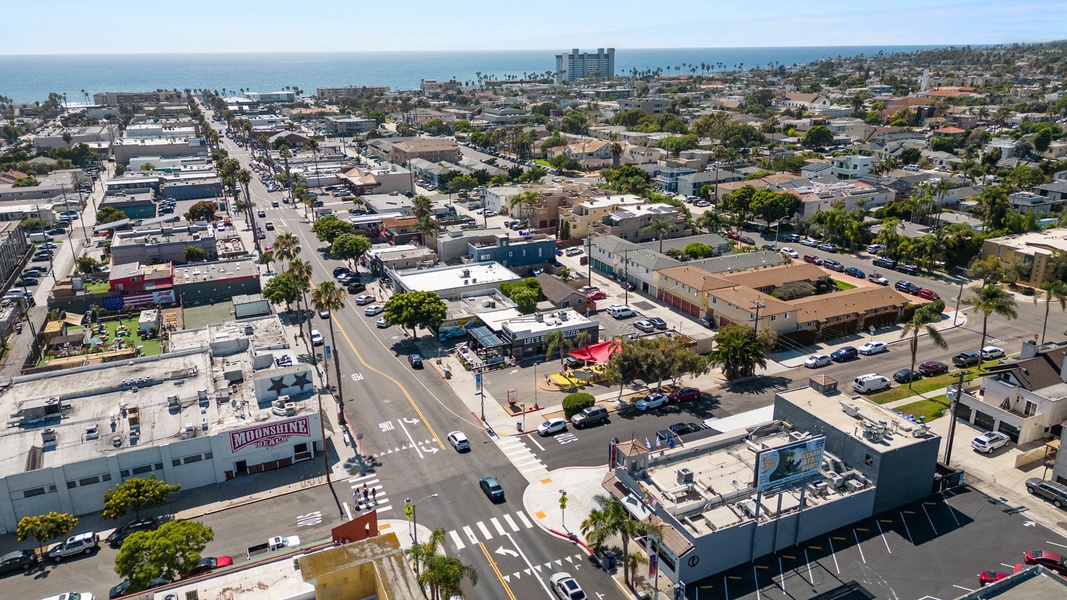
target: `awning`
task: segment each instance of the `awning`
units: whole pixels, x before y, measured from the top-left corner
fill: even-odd
[[[569,355],[577,359],[598,364],[607,362],[613,355],[621,351],[621,345],[618,339],[613,339],[608,341],[588,346],[574,351]]]
[[[492,348],[501,347],[506,345],[502,340],[487,327],[482,326],[468,330],[469,332],[477,343],[483,347],[488,348]]]

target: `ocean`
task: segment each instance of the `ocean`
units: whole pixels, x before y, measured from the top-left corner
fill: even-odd
[[[93,55],[20,55],[0,56],[0,94],[18,102],[45,101],[51,91],[67,95],[68,103],[83,102],[97,92],[135,92],[162,89],[187,89],[276,91],[290,85],[312,95],[316,87],[363,86],[388,86],[397,91],[417,88],[422,79],[477,81],[477,72],[503,81],[507,76],[523,77],[524,73],[542,73],[555,70],[555,55],[568,50],[515,51],[300,53]],[[616,75],[629,75],[631,71],[662,68],[664,73],[677,74],[673,67],[685,64],[723,64],[726,70],[778,64],[789,66],[828,58],[899,53],[942,47],[932,46],[853,46],[679,49],[616,49]]]

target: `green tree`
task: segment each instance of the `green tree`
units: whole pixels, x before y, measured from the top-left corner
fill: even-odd
[[[612,355],[607,362],[607,378],[611,385],[619,384],[619,400],[621,401],[623,386],[632,383],[643,371],[643,353],[632,340],[619,340],[620,351]]]
[[[309,307],[307,292],[311,290],[313,269],[311,263],[294,257],[289,263],[286,269],[286,273],[292,280],[300,292],[302,303],[305,308]],[[309,340],[312,334],[311,319],[305,319],[307,327],[307,335]]]
[[[720,328],[715,337],[715,347],[709,354],[708,358],[710,366],[721,368],[723,373],[728,380],[732,380],[750,376],[754,374],[756,367],[767,368],[766,353],[769,349],[765,341],[758,336],[752,327],[733,325],[728,325]]]
[[[566,154],[561,153],[548,160],[550,166],[561,171],[577,171],[581,169],[580,163],[572,157]]]
[[[478,573],[474,567],[461,562],[458,558],[449,557],[439,553],[438,549],[443,543],[445,532],[444,528],[436,528],[428,541],[420,544],[415,544],[404,553],[416,564],[417,579],[424,593],[428,591],[430,600],[442,600],[448,598],[459,597],[462,593],[461,584],[464,579],[469,579],[472,585],[478,585]]]
[[[284,272],[277,274],[269,279],[263,288],[263,296],[269,303],[277,305],[285,303],[287,313],[291,309],[291,305],[299,299],[300,295],[300,289],[297,284],[289,274]]]
[[[335,371],[335,382],[338,404],[343,406],[342,381],[339,359],[340,352],[335,339],[335,329],[333,322],[333,312],[343,309],[347,295],[346,290],[338,286],[332,281],[325,281],[320,283],[312,290],[311,299],[313,308],[317,311],[328,311],[329,327]]]
[[[372,244],[366,236],[352,233],[347,233],[341,235],[334,239],[330,249],[330,257],[333,259],[347,261],[350,263],[354,263],[364,256],[370,249]]]
[[[429,198],[421,194],[412,197],[412,211],[414,216],[420,219],[424,217],[430,216],[433,208],[433,203]]]
[[[126,538],[115,559],[115,573],[131,582],[130,592],[142,590],[154,579],[162,577],[175,581],[198,564],[201,559],[203,550],[214,538],[213,530],[200,522],[176,520],[163,524],[153,531],[139,531]]]
[[[150,162],[146,162],[140,167],[140,171],[143,172],[155,171],[155,166],[151,163]]]
[[[1041,284],[1042,293],[1034,294],[1034,302],[1037,303],[1039,298],[1043,299],[1046,305],[1041,336],[1041,343],[1044,343],[1049,313],[1053,301],[1056,301],[1061,306],[1061,310],[1067,310],[1067,284],[1060,280],[1048,281]]]
[[[168,484],[152,476],[148,478],[131,478],[115,486],[106,492],[104,496],[104,508],[101,516],[106,519],[117,519],[133,511],[139,519],[141,509],[161,507],[165,504],[170,494],[180,490],[182,486],[175,484]]]
[[[412,331],[412,338],[417,338],[418,326],[436,331],[444,320],[446,315],[447,306],[435,292],[415,291],[395,294],[391,296],[384,306],[386,319],[391,323]]]
[[[207,252],[199,246],[187,246],[183,252],[183,256],[186,263],[199,262],[205,261],[207,258]]]
[[[275,259],[274,253],[271,251],[264,251],[258,256],[257,263],[261,265],[265,265],[267,268],[267,272],[271,274],[271,265]]]
[[[219,210],[219,203],[212,201],[200,201],[191,206],[184,216],[186,220],[190,222],[194,222],[205,221],[209,222],[214,220],[216,212]]]
[[[833,134],[827,126],[823,125],[816,125],[807,131],[803,137],[802,144],[806,147],[812,148],[817,147],[827,147],[832,145],[834,138]]]
[[[92,257],[87,255],[79,256],[76,262],[77,270],[79,272],[88,275],[93,275],[102,264],[101,262]]]
[[[971,287],[972,295],[961,300],[963,305],[973,308],[976,314],[981,313],[983,319],[981,341],[979,351],[984,348],[987,337],[987,323],[990,315],[996,314],[1010,320],[1018,318],[1016,302],[1012,295],[993,282],[982,286],[975,286]]]
[[[702,243],[695,243],[695,242],[686,245],[683,250],[683,253],[693,259],[701,259],[716,256],[717,253],[715,249]],[[706,215],[713,211],[709,211],[705,213]]]
[[[545,363],[551,360],[554,353],[559,352],[559,358],[562,367],[564,341],[564,337],[562,331],[553,331],[544,335],[543,340],[545,344]]]
[[[44,547],[49,541],[66,535],[77,526],[78,518],[66,513],[58,513],[53,511],[44,515],[23,517],[18,522],[16,532],[17,541],[21,542],[32,536],[38,543],[38,547],[43,551]]]
[[[332,244],[336,238],[342,235],[354,233],[354,228],[351,223],[342,220],[332,215],[328,215],[319,218],[312,226],[312,230],[320,241]]]
[[[33,174],[17,178],[16,178],[12,185],[13,188],[33,187],[40,185],[39,181]]]
[[[125,165],[119,163],[115,164],[114,173],[116,177],[120,177],[124,175],[126,171]]]
[[[461,176],[453,177],[448,183],[448,189],[452,192],[458,192],[470,190],[476,188],[479,184],[477,180],[470,175],[459,175]]]
[[[36,217],[28,217],[22,221],[22,226],[24,230],[28,232],[43,231],[43,222],[40,218]]]
[[[126,219],[125,213],[118,209],[109,206],[105,206],[98,211],[96,217],[97,224],[104,224]]]
[[[619,535],[622,540],[623,557],[629,554],[629,543],[632,538],[642,536],[660,535],[660,526],[650,522],[633,519],[625,507],[619,500],[607,495],[598,495],[593,497],[596,511],[600,514],[600,521],[599,525],[605,532],[605,537]],[[630,584],[629,571],[623,573],[625,582]]]
[[[947,348],[948,344],[941,334],[933,325],[940,322],[944,304],[941,300],[920,305],[912,314],[911,319],[903,323],[900,338],[906,338],[910,333],[909,348],[911,355],[911,370],[914,374],[917,357],[919,335],[924,332],[935,345],[943,350]],[[912,380],[909,379],[909,390],[912,386]]]
[[[276,237],[272,245],[272,249],[276,257],[276,260],[288,262],[293,260],[301,251],[301,243],[298,237],[290,231],[286,231]]]
[[[976,260],[966,271],[967,277],[983,279],[983,284],[988,284],[998,282],[1005,277],[1004,266],[998,257],[991,255],[985,259]]]
[[[656,234],[659,239],[659,252],[662,254],[663,239],[667,238],[674,229],[674,223],[669,219],[662,217],[654,217],[650,220],[649,224],[642,228],[642,232],[652,233]]]

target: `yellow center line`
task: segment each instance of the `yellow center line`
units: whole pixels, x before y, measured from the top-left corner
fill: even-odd
[[[516,598],[503,578],[501,573],[484,544],[479,541],[478,545],[483,552],[492,569],[493,569],[510,600],[516,600]]]
[[[407,390],[398,380],[368,364],[354,345],[351,339],[339,323],[335,323],[338,330],[342,335],[361,364],[367,369],[384,377],[393,383],[400,389],[431,434],[434,439],[443,451],[444,446],[440,439]]]

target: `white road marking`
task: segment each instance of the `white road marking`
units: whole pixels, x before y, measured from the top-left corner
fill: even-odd
[[[528,528],[532,528],[533,526],[531,522],[527,518],[524,512],[518,512],[517,515],[524,525]]]
[[[344,510],[347,516],[348,520],[352,520],[352,514],[349,506],[347,502],[348,501],[342,502]]]
[[[504,529],[500,524],[496,518],[491,518],[490,521],[493,525],[497,531],[499,535],[503,535],[506,533]]]
[[[462,529],[467,536],[470,541],[472,545],[478,543],[478,540],[473,531],[469,526],[464,526]]]
[[[834,560],[835,568],[838,575],[840,574],[839,564],[836,558],[836,553],[833,547],[832,538],[828,538],[830,549],[831,547],[831,553]],[[758,587],[757,590],[758,592]]]
[[[510,533],[506,535],[515,548],[519,553],[520,556],[528,566],[532,569],[534,568],[527,557],[521,550],[521,549],[515,542]],[[553,594],[543,580],[539,576],[536,579],[546,593],[553,598]]]
[[[815,586],[815,581],[814,583],[811,567],[811,563],[808,557],[807,548],[805,548],[804,551],[805,559],[807,567],[809,578],[809,583],[813,586]]]
[[[451,530],[449,533],[455,546],[459,549],[464,549],[465,545],[462,540],[462,539],[455,530]]]
[[[492,539],[492,536],[488,529],[484,524],[484,522],[480,521],[476,523],[476,524],[486,540]]]
[[[963,590],[968,593],[972,592],[975,590],[961,586],[954,584],[953,583],[953,587]]]
[[[939,535],[937,530],[926,508],[925,503],[921,504],[921,505],[926,516],[935,534],[935,536]]]
[[[1067,548],[1067,545],[1062,544],[1049,541],[1046,541],[1046,543],[1052,545],[1064,548]]]
[[[404,425],[402,421],[400,424],[402,429],[414,448],[415,448],[418,455],[420,459],[424,459],[422,453],[416,445],[416,443],[410,433]]]
[[[856,541],[856,545],[859,552],[861,554],[861,558],[864,564],[866,564],[865,556],[864,555],[858,538],[858,534],[855,529],[853,529],[854,537]]]
[[[901,518],[906,530],[907,536],[908,534],[909,543],[914,546],[914,542],[910,533],[910,529],[908,526],[903,512],[900,512]]]
[[[540,445],[538,441],[533,437],[529,437],[529,441],[535,445],[542,451],[544,451],[544,447]]]
[[[879,522],[876,519],[876,524],[878,527],[881,536],[886,546],[887,550],[889,553],[893,553],[892,552],[889,546],[886,538]]]
[[[520,530],[518,526],[511,517],[510,515],[504,515],[503,518],[512,530],[516,532]]]

